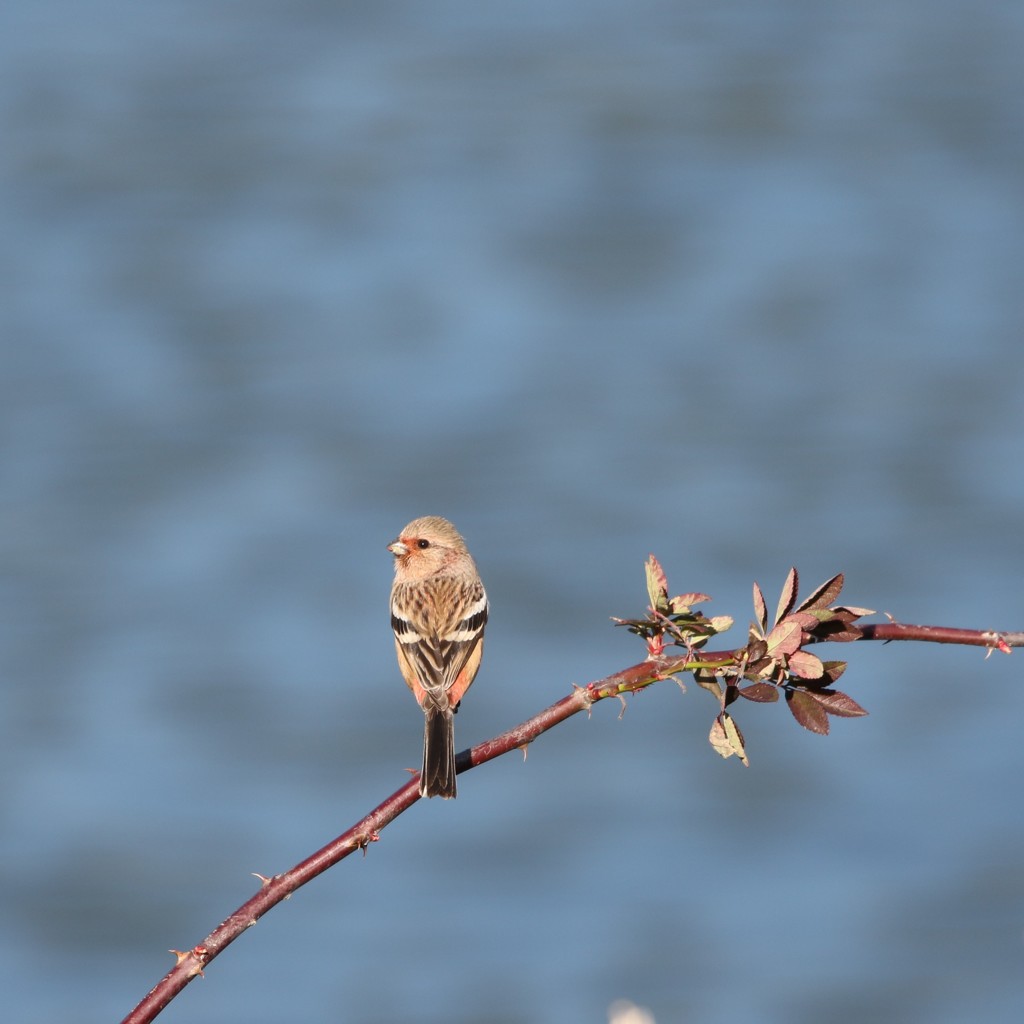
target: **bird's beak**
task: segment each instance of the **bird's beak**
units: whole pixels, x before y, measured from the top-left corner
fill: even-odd
[[[408,546],[402,542],[400,538],[387,545],[387,549],[397,557],[401,557],[406,555],[410,552]]]

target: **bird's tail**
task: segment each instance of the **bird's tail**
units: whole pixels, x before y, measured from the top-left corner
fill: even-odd
[[[446,799],[456,797],[456,782],[453,715],[452,710],[427,707],[425,711],[425,721],[423,763],[420,781],[420,794],[425,797],[439,796]]]

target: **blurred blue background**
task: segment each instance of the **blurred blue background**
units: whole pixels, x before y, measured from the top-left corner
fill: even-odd
[[[581,684],[642,659],[643,646],[608,620],[643,613],[645,555],[658,553],[674,591],[707,590],[742,642],[755,578],[773,600],[791,563],[809,588],[844,570],[847,600],[912,622],[1019,630],[1024,419],[1024,6],[1008,2],[461,3],[10,1],[0,15],[2,246],[0,730],[5,1005],[24,1024],[119,1020],[173,962],[255,890],[253,877],[287,869],[398,788],[418,761],[422,718],[396,672],[386,610],[392,560],[383,547],[412,516],[444,513],[466,534],[491,594],[492,617],[482,672],[457,721],[460,748],[508,728]],[[820,739],[797,728],[781,706],[737,708],[753,764],[721,761],[705,743],[716,705],[671,683],[567,723],[531,747],[462,777],[458,802],[417,804],[368,851],[318,879],[246,934],[163,1013],[165,1021],[602,1022],[613,999],[632,999],[668,1022],[1018,1021],[1024,999],[1023,657],[923,645],[862,645],[836,651],[852,663],[843,686],[872,712]]]

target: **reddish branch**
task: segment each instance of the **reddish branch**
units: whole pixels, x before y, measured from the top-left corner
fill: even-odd
[[[123,1020],[122,1024],[143,1024],[150,1021],[221,952],[268,911],[300,887],[346,857],[378,840],[381,830],[420,799],[416,776],[343,834],[288,871],[262,880],[261,889],[190,951],[175,951],[177,963]],[[572,693],[525,722],[458,755],[456,770],[460,773],[528,744],[549,729],[601,700],[640,690],[660,680],[669,678],[698,663],[703,666],[725,665],[736,662],[737,650],[681,655],[660,655],[583,687],[575,687]],[[863,639],[880,641],[909,640],[976,646],[1005,650],[1024,646],[1024,632],[995,632],[891,623],[859,626]]]
[[[982,631],[948,627],[923,626],[890,622],[888,623],[859,625],[863,640],[889,641],[896,640],[911,640],[935,643],[985,647],[992,649],[1001,649],[1002,645],[1010,648],[1017,647],[1024,647],[1024,632],[1008,632]]]

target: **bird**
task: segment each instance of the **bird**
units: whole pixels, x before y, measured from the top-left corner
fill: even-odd
[[[482,657],[484,632],[489,612],[487,596],[475,564],[460,533],[446,518],[428,515],[411,521],[386,548],[394,555],[394,579],[389,600],[399,670],[425,715],[423,757],[418,790],[423,797],[457,797],[453,716],[477,674]]]

